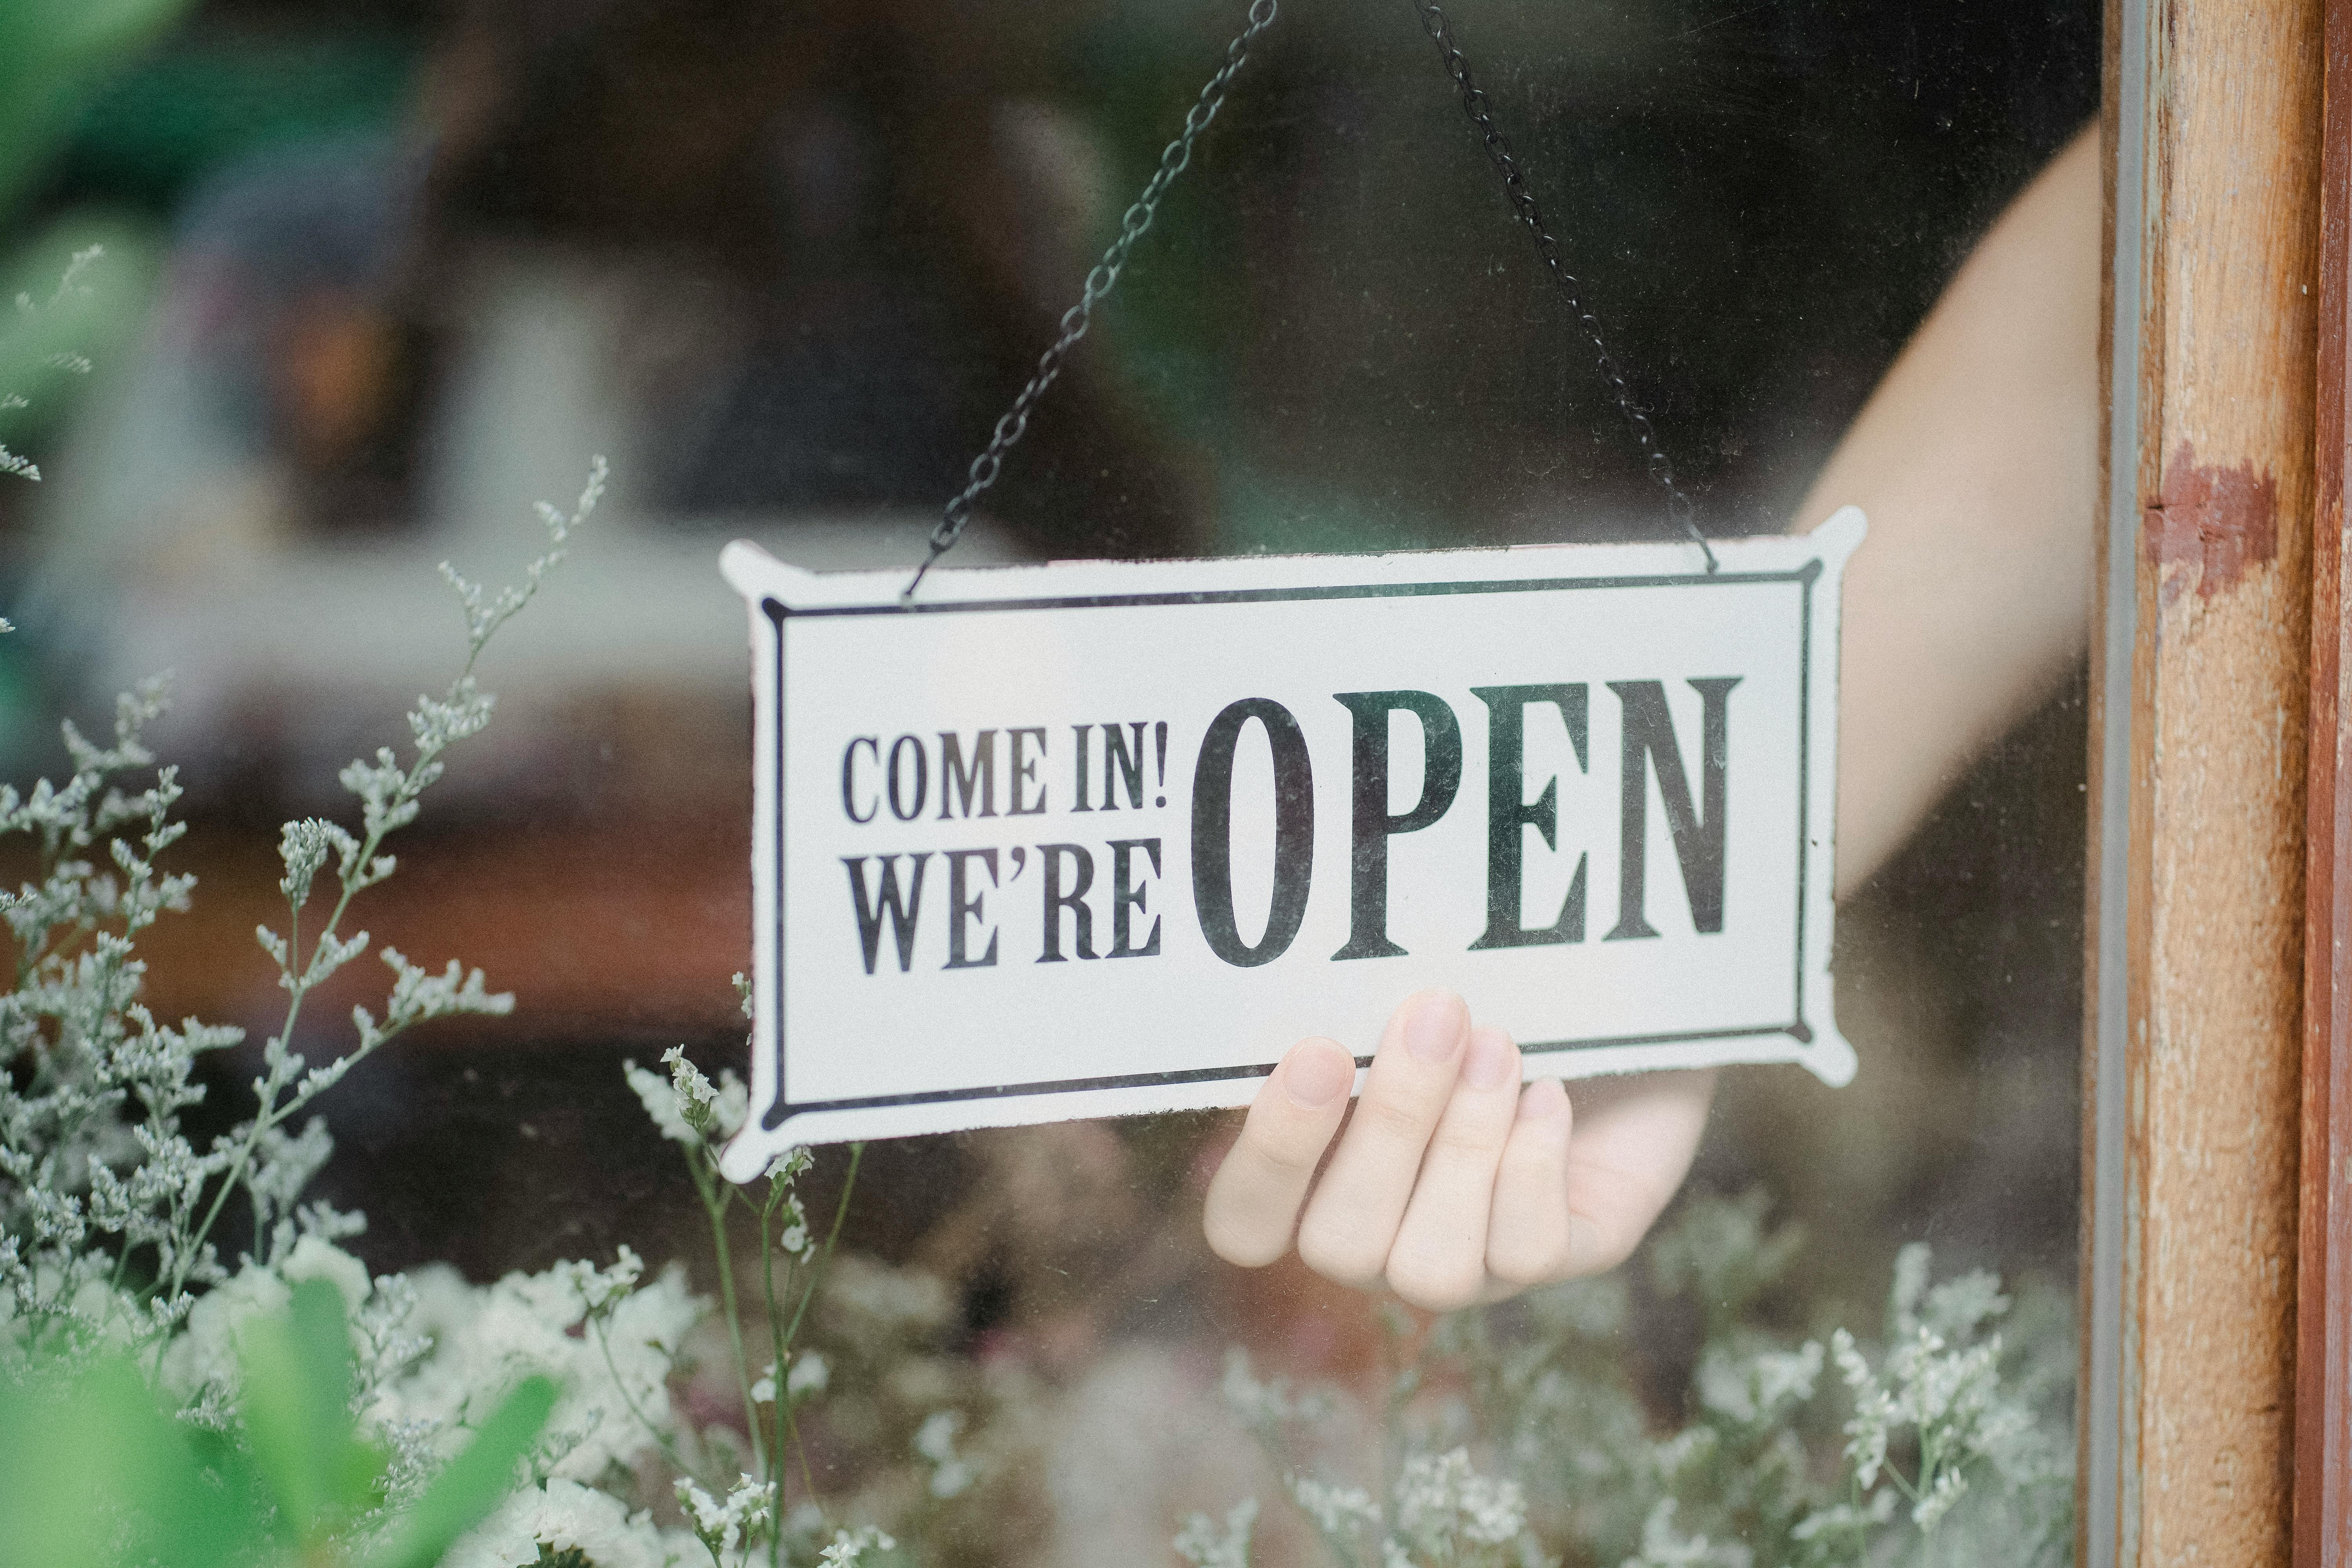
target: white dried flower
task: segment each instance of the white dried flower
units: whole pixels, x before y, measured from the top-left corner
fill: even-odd
[[[1714,1542],[1703,1534],[1685,1536],[1674,1530],[1676,1501],[1670,1498],[1658,1500],[1644,1521],[1639,1554],[1626,1562],[1623,1568],[1753,1568],[1753,1554],[1746,1545],[1734,1542]]]
[[[1964,1469],[1956,1467],[1940,1468],[1927,1492],[1914,1506],[1911,1515],[1913,1522],[1924,1531],[1932,1531],[1943,1518],[1969,1489]]]
[[[616,1247],[616,1262],[608,1269],[600,1270],[583,1261],[570,1265],[583,1308],[592,1319],[607,1319],[637,1287],[644,1274],[644,1260],[625,1244]]]
[[[716,1500],[690,1479],[681,1478],[676,1483],[675,1493],[695,1532],[717,1558],[734,1552],[745,1541],[772,1521],[777,1489],[773,1482],[762,1482],[750,1474],[742,1474],[723,1500]]]
[[[1670,1486],[1685,1471],[1693,1471],[1713,1458],[1721,1447],[1721,1439],[1715,1428],[1703,1425],[1695,1425],[1654,1446],[1649,1454],[1650,1465],[1663,1482]]]
[[[1911,1242],[1897,1250],[1889,1297],[1888,1325],[1890,1333],[1897,1339],[1909,1336],[1918,1329],[1917,1309],[1928,1288],[1933,1249],[1925,1242]]]
[[[1288,1478],[1288,1487],[1294,1501],[1325,1536],[1343,1535],[1360,1528],[1377,1527],[1380,1521],[1379,1510],[1369,1492],[1360,1488],[1345,1488],[1323,1482],[1308,1476],[1294,1475]]]
[[[824,1291],[829,1304],[849,1320],[849,1327],[856,1339],[886,1343],[918,1338],[939,1331],[949,1322],[955,1309],[954,1297],[938,1278],[914,1268],[897,1268],[860,1255],[837,1258],[828,1268]]]
[[[954,1410],[937,1410],[926,1417],[913,1439],[913,1448],[932,1468],[928,1489],[933,1497],[944,1500],[958,1496],[969,1488],[977,1476],[971,1466],[956,1453],[955,1441],[966,1423],[963,1413]]]
[[[1238,1346],[1228,1348],[1220,1390],[1223,1402],[1245,1424],[1267,1427],[1290,1420],[1319,1420],[1330,1415],[1333,1404],[1327,1391],[1314,1390],[1293,1395],[1286,1380],[1260,1381],[1254,1376],[1247,1352]]]
[[[1931,1287],[1918,1316],[1926,1325],[1948,1341],[1965,1341],[1987,1324],[2005,1315],[2012,1304],[2010,1297],[2003,1293],[1999,1277],[1980,1268]]]
[[[1414,1455],[1401,1469],[1394,1489],[1397,1521],[1403,1534],[1414,1540],[1450,1541],[1456,1536],[1478,1545],[1500,1545],[1515,1540],[1526,1525],[1525,1491],[1517,1481],[1481,1475],[1472,1467],[1466,1448],[1458,1447],[1444,1455]]]
[[[719,1126],[718,1106],[720,1091],[684,1055],[682,1047],[673,1047],[665,1052],[660,1060],[670,1068],[679,1118],[699,1138],[707,1142]]]
[[[404,1330],[427,1341],[432,1349],[375,1394],[365,1413],[373,1424],[425,1423],[450,1447],[460,1426],[482,1418],[520,1377],[536,1372],[552,1377],[562,1391],[542,1443],[549,1454],[545,1474],[591,1483],[653,1451],[676,1423],[667,1387],[677,1350],[708,1305],[687,1291],[683,1271],[675,1266],[623,1294],[620,1288],[643,1268],[632,1252],[604,1271],[585,1263],[560,1264],[539,1274],[511,1274],[488,1286],[473,1286],[438,1264],[414,1272],[407,1281],[416,1299]]]
[[[441,1568],[523,1568],[540,1563],[545,1555],[576,1552],[597,1568],[674,1568],[684,1562],[684,1553],[656,1527],[648,1511],[630,1512],[619,1498],[574,1481],[558,1479],[515,1492],[490,1518],[451,1548]]]
[[[741,1128],[748,1116],[748,1089],[731,1069],[722,1068],[716,1095],[712,1103],[713,1128],[719,1139],[731,1137]]]
[[[790,1371],[785,1380],[785,1392],[796,1405],[801,1399],[824,1391],[829,1381],[830,1368],[824,1357],[814,1350],[798,1352],[790,1357]],[[751,1386],[751,1394],[755,1403],[771,1403],[776,1398],[775,1363],[772,1362]]]
[[[887,1552],[895,1549],[897,1542],[891,1536],[877,1528],[868,1526],[855,1531],[836,1531],[834,1541],[820,1552],[820,1562],[827,1568],[852,1568],[862,1561],[868,1551]]]
[[[1697,1371],[1697,1387],[1704,1407],[1743,1426],[1771,1426],[1780,1421],[1790,1408],[1811,1399],[1823,1364],[1823,1346],[1811,1341],[1796,1352],[1762,1350],[1742,1355],[1723,1345],[1712,1346],[1703,1356]]]
[[[1898,1497],[1892,1489],[1882,1489],[1871,1493],[1868,1502],[1859,1507],[1846,1501],[1811,1512],[1791,1530],[1792,1538],[1800,1542],[1810,1542],[1823,1537],[1857,1536],[1884,1526],[1894,1517]]]
[[[787,1194],[778,1206],[781,1222],[777,1246],[795,1261],[804,1263],[815,1253],[816,1247],[803,1204],[797,1194]]]
[[[1192,1514],[1172,1542],[1174,1550],[1195,1568],[1249,1568],[1251,1539],[1259,1507],[1255,1498],[1245,1498],[1228,1511],[1222,1530],[1203,1513]]]
[[[671,1082],[629,1060],[624,1062],[625,1079],[664,1138],[691,1147],[702,1141],[682,1114],[678,1094]]]

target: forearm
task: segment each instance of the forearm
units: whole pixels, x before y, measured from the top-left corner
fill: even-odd
[[[2066,148],[2003,215],[1961,269],[1843,439],[1797,514],[1801,532],[1848,503],[1867,513],[1871,534],[1847,570],[1843,599],[1837,891],[1842,897],[1864,882],[1901,843],[1969,762],[2063,677],[2083,647],[2088,619],[2101,425],[2096,360],[2100,297],[2100,171],[2096,133],[2085,132]]]

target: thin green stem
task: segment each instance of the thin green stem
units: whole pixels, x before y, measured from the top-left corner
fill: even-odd
[[[1286,1489],[1291,1490],[1294,1507],[1297,1506],[1295,1490],[1289,1487],[1287,1479],[1297,1475],[1297,1468],[1282,1439],[1278,1428],[1272,1424],[1253,1421],[1246,1424],[1248,1431],[1273,1468],[1286,1479]],[[1308,1522],[1326,1547],[1339,1561],[1343,1568],[1360,1568],[1358,1559],[1341,1537],[1324,1528],[1319,1521],[1309,1516]]]
[[[418,799],[425,786],[417,782],[447,746],[443,742],[419,743],[415,762],[403,772],[401,785],[367,835],[358,854],[338,870],[339,896],[319,940],[335,936],[354,896],[365,884],[369,869],[400,811]],[[261,1137],[285,1116],[307,1101],[299,1099],[281,1108],[275,1099],[287,1081],[282,1067],[272,1070],[250,1131],[238,1144],[215,1194],[175,1266],[166,1299],[180,1292],[195,1252],[208,1236],[230,1192],[243,1180]],[[290,994],[285,1016],[277,1035],[283,1064],[310,986],[304,978],[307,967],[298,945],[289,938],[286,973]],[[457,693],[474,669],[485,639],[476,639],[450,690]],[[375,1041],[378,1047],[393,1037],[389,1031]],[[364,1057],[372,1047],[363,1047],[352,1054]]]
[[[782,1568],[781,1530],[784,1454],[787,1438],[802,1469],[805,1494],[828,1525],[804,1443],[797,1426],[796,1412],[790,1395],[787,1368],[790,1349],[777,1297],[772,1226],[775,1212],[792,1190],[783,1183],[773,1183],[761,1213],[762,1278],[765,1309],[771,1334],[777,1421],[772,1436],[769,1480],[775,1489],[776,1531],[772,1540],[772,1568]]]
[[[752,1447],[755,1469],[764,1477],[767,1469],[765,1447],[754,1401],[725,1218],[734,1194],[731,1186],[715,1183],[712,1159],[706,1145],[689,1153],[689,1166],[710,1223],[720,1286],[722,1306],[737,1369],[739,1388],[746,1418],[747,1437]]]
[[[682,1473],[688,1473],[688,1468],[676,1447],[674,1439],[649,1418],[631,1394],[610,1350],[608,1333],[604,1321],[599,1318],[592,1321],[602,1356],[626,1406],[654,1439],[672,1466]]]
[[[782,1429],[788,1430],[803,1468],[804,1486],[812,1501],[823,1511],[803,1442],[798,1431],[796,1415],[791,1407],[783,1368],[809,1306],[834,1254],[857,1180],[866,1144],[862,1142],[851,1144],[851,1157],[828,1234],[802,1291],[789,1326],[774,1337],[780,1386],[776,1394]],[[776,1320],[772,1297],[770,1304],[772,1332]],[[781,1487],[779,1483],[779,1536],[781,1530]]]
[[[167,1296],[175,1296],[184,1286],[187,1273],[226,1199],[241,1182],[262,1137],[309,1104],[312,1096],[300,1093],[280,1105],[276,1099],[291,1075],[284,1069],[273,1069],[262,1089],[262,1107],[246,1138],[239,1144],[202,1222],[190,1234],[181,1250]],[[357,1047],[349,1055],[354,1062],[364,1059],[405,1032],[405,1025],[383,1028],[373,1044]],[[290,1031],[297,1012],[289,1007],[285,1026]]]
[[[803,1471],[803,1486],[811,1504],[818,1510],[820,1518],[830,1529],[831,1521],[825,1511],[815,1483],[805,1444],[798,1431],[796,1413],[788,1401],[782,1407],[783,1426]],[[781,1474],[782,1467],[780,1453],[777,1464],[779,1506],[781,1506]]]
[[[772,1342],[772,1356],[770,1380],[778,1419],[771,1442],[770,1463],[764,1477],[772,1489],[771,1547],[772,1568],[782,1568],[782,1453],[785,1423],[789,1416],[785,1356],[776,1290],[772,1226],[773,1213],[787,1189],[782,1182],[773,1182],[759,1219],[763,1302]]]
[[[1384,1405],[1381,1436],[1381,1489],[1378,1502],[1381,1513],[1381,1527],[1384,1537],[1393,1526],[1390,1511],[1402,1462],[1401,1419],[1404,1407],[1418,1386],[1417,1379],[1409,1384],[1408,1375],[1417,1364],[1405,1362],[1392,1320],[1383,1342],[1392,1354],[1395,1368]]]
[[[790,1326],[783,1336],[787,1348],[795,1342],[799,1327],[833,1255],[856,1184],[866,1144],[862,1142],[851,1143],[851,1159],[828,1235],[799,1301]]]
[[[31,981],[42,959],[47,956],[57,922],[44,922],[33,935],[37,939],[26,941],[20,947],[16,990],[22,992]],[[39,887],[46,889],[54,879],[62,858],[62,850],[54,829],[45,830]]]

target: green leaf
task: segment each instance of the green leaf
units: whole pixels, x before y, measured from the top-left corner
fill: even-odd
[[[125,1361],[106,1359],[67,1384],[37,1393],[0,1386],[0,1568],[104,1568],[147,1562],[166,1553],[173,1568],[212,1568],[253,1555],[247,1531],[253,1515],[235,1474],[205,1475],[184,1430],[160,1410],[135,1368]]]
[[[523,1381],[478,1430],[473,1441],[444,1468],[370,1557],[368,1568],[430,1568],[459,1536],[480,1521],[514,1489],[514,1466],[536,1440],[554,1405],[557,1389],[548,1378],[534,1375]]]
[[[278,1503],[284,1526],[299,1544],[316,1544],[372,1500],[384,1465],[381,1452],[355,1438],[349,1409],[353,1378],[342,1298],[331,1283],[314,1279],[296,1286],[288,1315],[255,1322],[247,1331],[241,1359],[244,1375],[243,1410],[260,1484]]]

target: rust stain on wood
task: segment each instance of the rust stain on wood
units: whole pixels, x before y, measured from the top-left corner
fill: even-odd
[[[2275,476],[2245,460],[2227,465],[2200,464],[2194,444],[2182,440],[2165,467],[2160,500],[2143,513],[2142,547],[2148,559],[2160,566],[2185,565],[2193,569],[2197,591],[2205,599],[2238,584],[2251,568],[2274,561],[2278,549],[2278,485]],[[2165,593],[2167,604],[2188,585],[2189,576],[2168,577]]]

